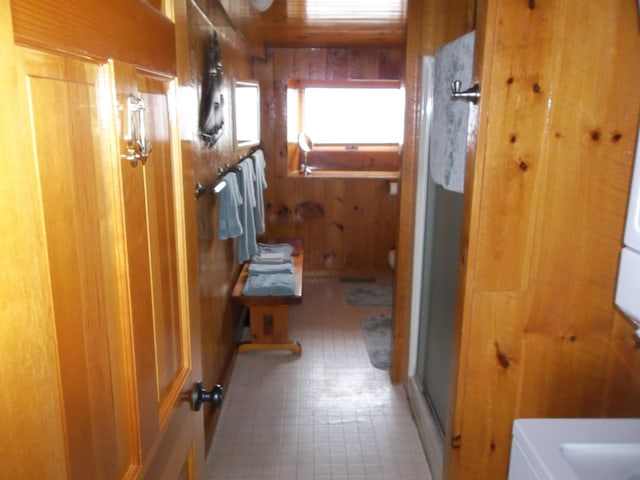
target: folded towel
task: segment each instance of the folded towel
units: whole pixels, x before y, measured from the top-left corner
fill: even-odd
[[[287,273],[295,273],[293,264],[289,262],[287,263],[270,264],[254,263],[253,262],[248,266],[248,271],[250,275],[255,274],[264,274]]]
[[[243,231],[238,240],[237,262],[241,264],[250,259],[253,254],[257,251],[256,235],[254,215],[255,199],[253,163],[250,158],[240,163],[241,170],[237,173],[238,177],[240,190],[243,199],[243,203],[240,207],[239,212],[239,216]]]
[[[265,160],[263,151],[259,148],[252,156],[254,163],[255,180],[254,184],[255,192],[255,197],[256,203],[254,209],[254,216],[256,232],[259,236],[265,232],[265,221],[264,206],[263,191],[267,186],[265,175]]]
[[[276,273],[274,274],[252,275],[248,276],[247,280],[241,294],[247,296],[291,296],[295,294],[296,278],[295,274],[287,273]]]
[[[227,186],[220,191],[219,198],[220,202],[219,207],[218,236],[221,240],[239,237],[243,232],[243,230],[238,213],[240,206],[244,202],[240,194],[236,174],[232,172],[226,174],[223,178]]]
[[[264,243],[258,243],[257,248],[257,253],[261,256],[265,254],[281,254],[285,256],[291,256],[295,248],[291,244],[285,243],[270,244]]]
[[[252,265],[253,264],[278,265],[283,264],[293,264],[293,258],[290,256],[285,257],[283,256],[277,258],[266,258],[266,259],[259,255],[254,255],[251,260]]]

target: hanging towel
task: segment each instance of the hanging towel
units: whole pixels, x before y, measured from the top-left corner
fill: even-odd
[[[433,110],[431,126],[429,153],[430,174],[434,182],[451,191],[463,193],[467,146],[467,141],[470,103],[462,100],[452,100],[451,95],[451,85],[456,80],[460,80],[463,90],[471,86],[475,36],[473,31],[443,46],[435,55],[434,74]]]
[[[252,156],[254,162],[255,180],[254,184],[255,192],[256,205],[254,209],[254,213],[256,233],[261,236],[265,231],[265,223],[264,204],[263,191],[267,186],[265,175],[265,163],[264,154],[262,149],[258,149]]]
[[[240,205],[242,205],[243,200],[239,190],[236,174],[231,172],[226,174],[223,179],[226,183],[226,187],[220,191],[219,196],[220,201],[219,210],[219,218],[218,237],[223,240],[231,238],[238,238],[243,232],[243,228],[238,214]]]
[[[250,158],[243,161],[239,164],[240,168],[237,174],[240,191],[242,196],[243,202],[239,209],[239,216],[243,231],[238,240],[237,262],[241,264],[250,259],[252,255],[256,253],[257,249],[256,233],[254,216],[255,200],[255,192],[254,185],[255,177],[252,160]]]

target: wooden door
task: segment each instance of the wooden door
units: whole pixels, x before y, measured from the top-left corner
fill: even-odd
[[[9,2],[0,5],[0,102],[1,191],[0,210],[0,308],[3,316],[0,331],[0,379],[7,388],[0,397],[0,423],[6,431],[0,443],[0,477],[16,479],[119,479],[129,478],[170,479],[203,478],[203,438],[201,414],[191,411],[188,393],[200,374],[198,349],[199,335],[197,311],[190,309],[189,284],[196,276],[188,253],[194,250],[186,233],[185,199],[174,104],[176,81],[170,76],[151,76],[126,63],[96,60],[14,46]],[[145,100],[146,129],[154,148],[147,162],[134,167],[122,157],[127,98],[130,93]]]

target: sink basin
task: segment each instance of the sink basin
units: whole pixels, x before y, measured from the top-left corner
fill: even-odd
[[[605,479],[640,480],[640,443],[566,443],[559,446],[562,455],[580,480],[600,480]]]
[[[513,437],[508,480],[640,480],[640,418],[610,419],[518,419],[513,424]]]

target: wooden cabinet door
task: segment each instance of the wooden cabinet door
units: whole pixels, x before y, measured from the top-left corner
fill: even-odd
[[[202,416],[192,410],[187,395],[200,374],[199,351],[199,315],[189,309],[189,280],[194,278],[187,232],[180,152],[175,117],[175,79],[146,76],[125,63],[95,61],[14,46],[8,1],[0,3],[0,139],[2,169],[0,177],[0,313],[0,380],[5,387],[0,399],[0,423],[5,431],[0,444],[0,478],[25,479],[182,479],[203,477],[203,448]],[[134,167],[121,157],[126,97],[130,92],[145,99],[146,129],[154,148],[147,164]]]

